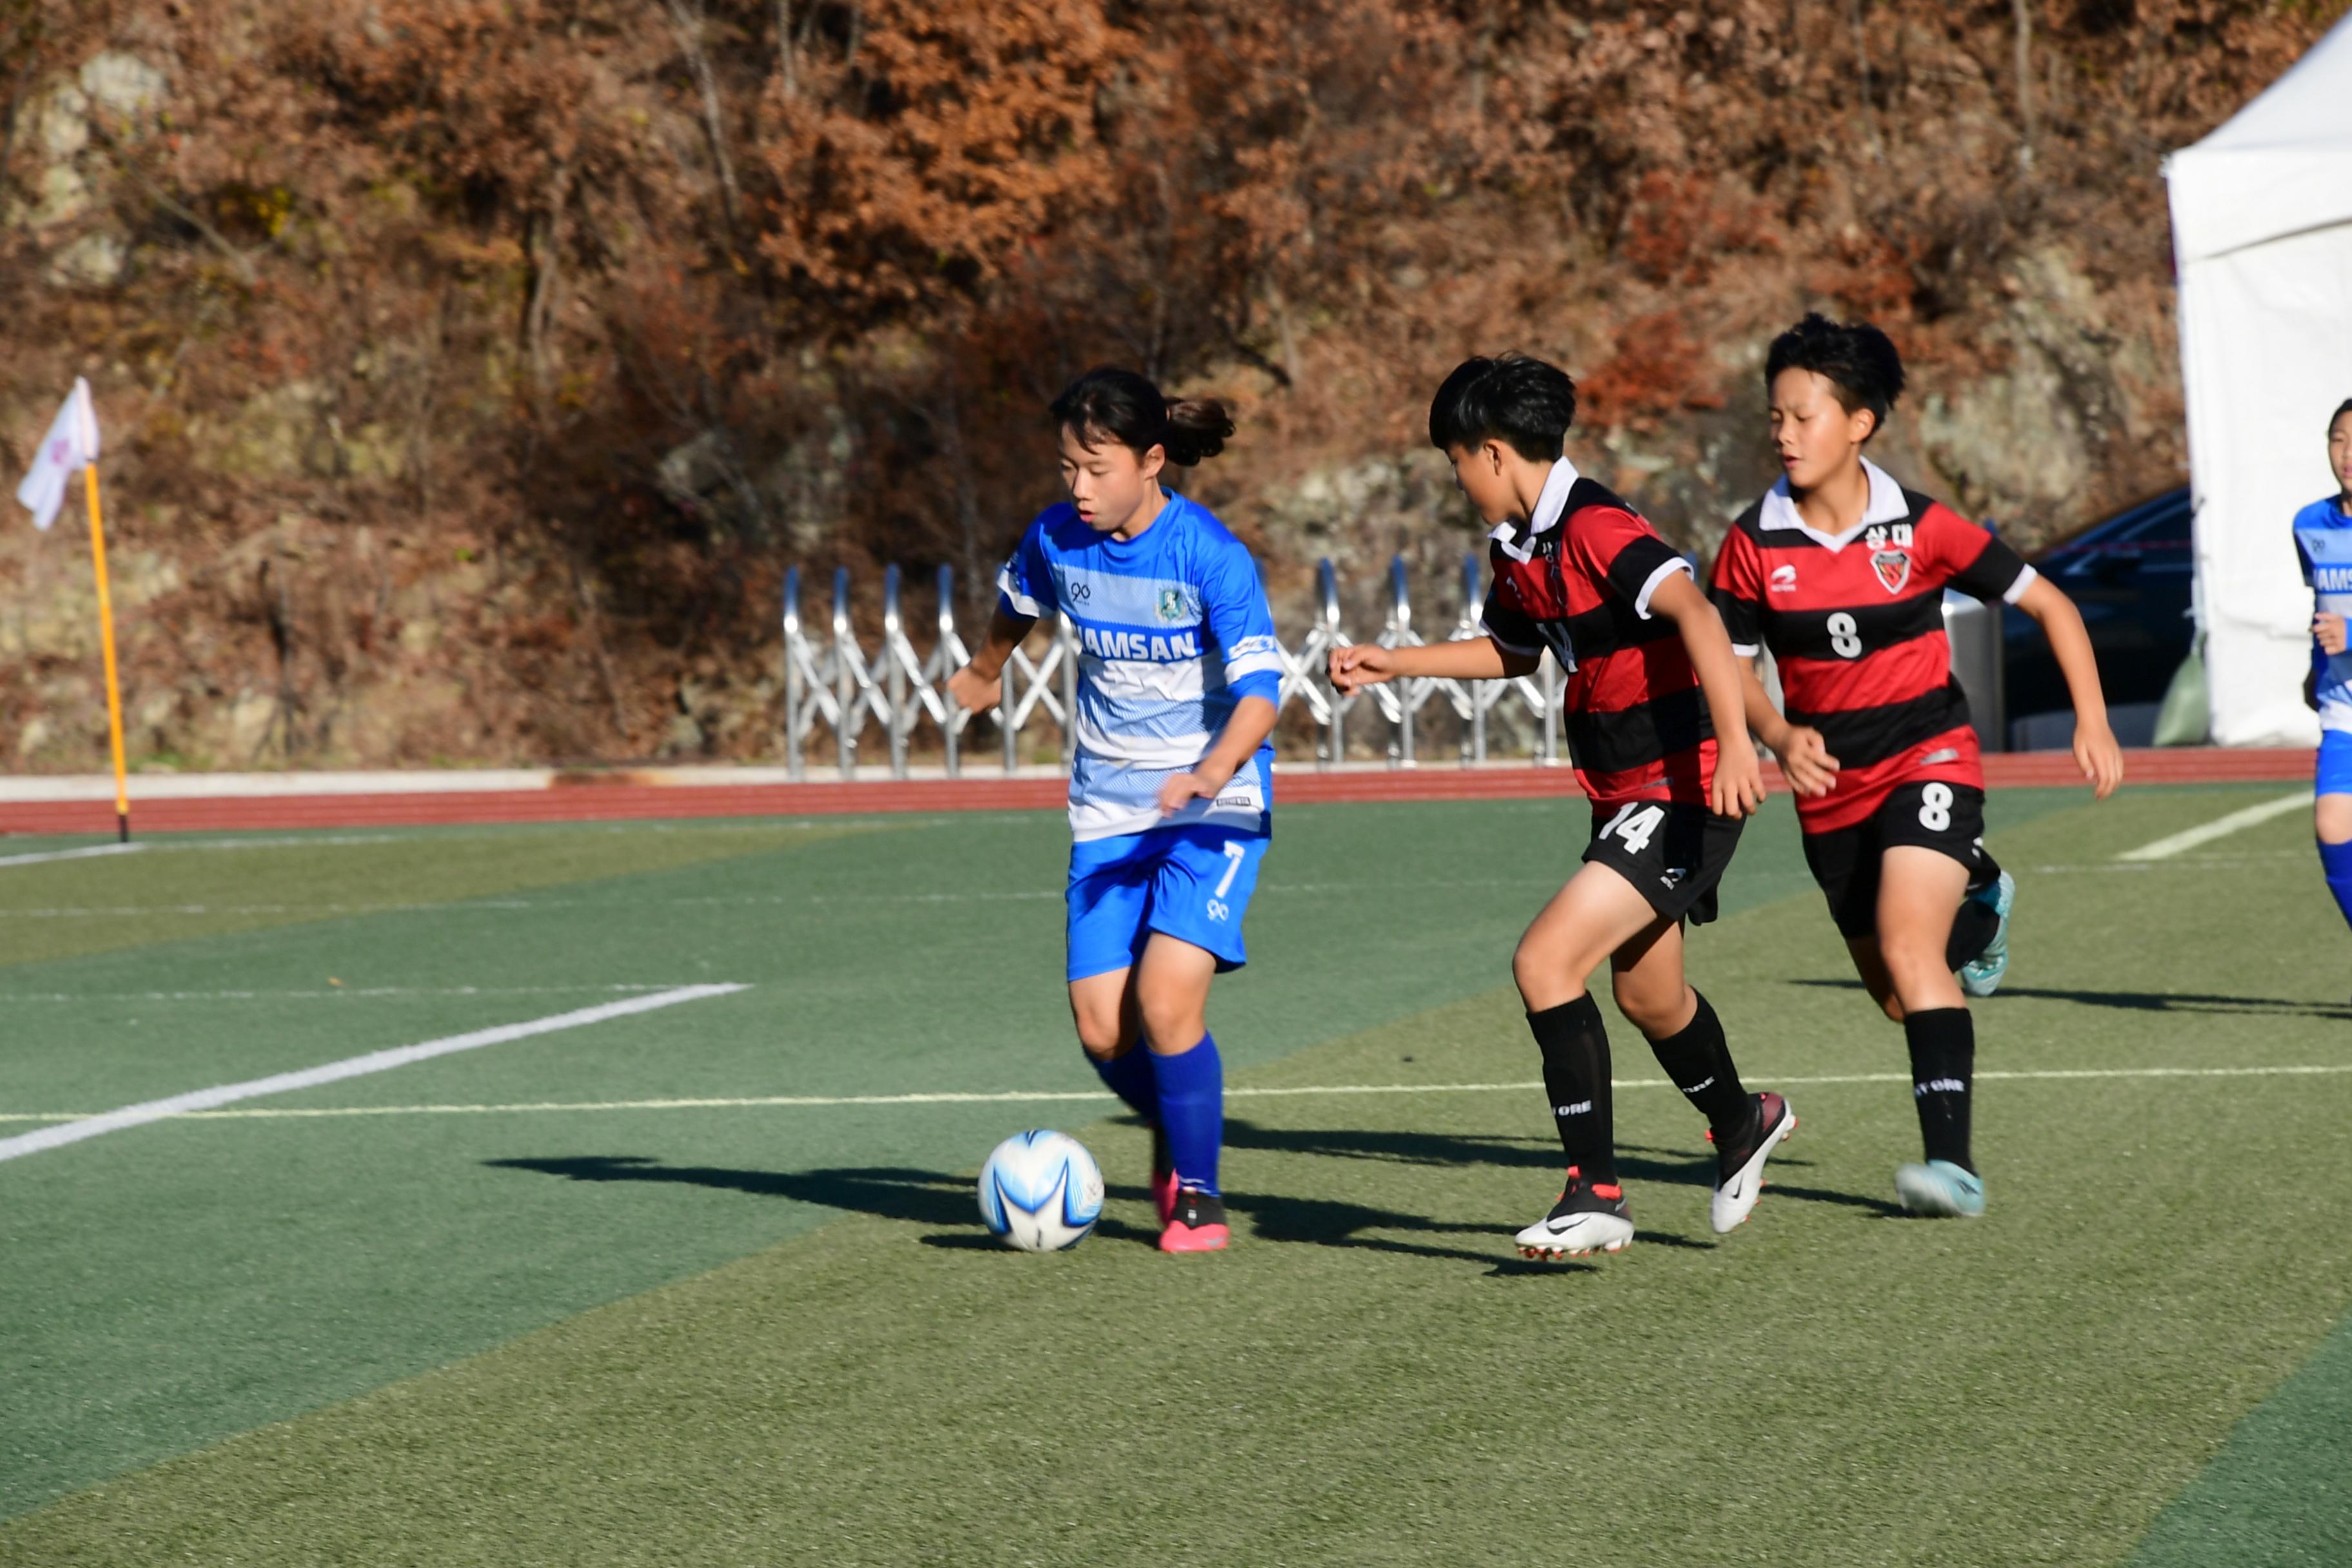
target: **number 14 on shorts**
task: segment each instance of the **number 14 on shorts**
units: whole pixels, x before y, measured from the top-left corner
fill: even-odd
[[[1639,855],[1647,846],[1666,815],[1665,808],[1658,805],[1630,802],[1625,804],[1601,829],[1599,837],[1606,838],[1613,836],[1621,841],[1629,854]]]

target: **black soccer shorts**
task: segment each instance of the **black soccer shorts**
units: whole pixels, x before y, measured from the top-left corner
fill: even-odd
[[[1976,893],[1996,882],[2001,870],[1982,845],[1984,792],[1977,787],[1937,781],[1919,781],[1895,785],[1871,816],[1845,828],[1803,835],[1803,849],[1810,870],[1827,899],[1837,930],[1848,939],[1874,936],[1884,851],[1899,845],[1933,848],[1961,863],[1969,871],[1969,892]]]
[[[1718,884],[1736,849],[1746,819],[1717,816],[1703,805],[1638,800],[1619,805],[1594,805],[1591,840],[1581,858],[1614,869],[1638,889],[1659,916],[1701,924],[1717,919]]]

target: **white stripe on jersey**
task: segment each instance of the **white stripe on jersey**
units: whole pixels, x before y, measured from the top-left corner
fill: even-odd
[[[1106,659],[1081,654],[1081,670],[1089,683],[1105,696],[1126,702],[1153,702],[1198,707],[1205,693],[1203,660],[1194,659],[1171,663]]]
[[[1021,592],[1009,564],[1001,570],[997,583],[998,589],[1016,614],[1033,619],[1041,618],[1042,607],[1034,598]]]
[[[1076,739],[1081,749],[1097,757],[1115,758],[1135,769],[1181,770],[1196,764],[1209,751],[1214,738],[1205,730],[1193,728],[1160,737],[1134,727],[1106,728],[1082,700],[1076,719]]]

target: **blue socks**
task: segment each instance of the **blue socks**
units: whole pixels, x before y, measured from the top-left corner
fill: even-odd
[[[1223,1129],[1223,1065],[1213,1036],[1204,1035],[1198,1045],[1183,1054],[1154,1056],[1150,1063],[1158,1081],[1158,1117],[1180,1184],[1213,1195],[1218,1194],[1218,1167]]]
[[[1158,1126],[1160,1120],[1160,1098],[1151,1054],[1139,1043],[1118,1058],[1106,1060],[1088,1056],[1088,1059],[1106,1086],[1150,1125]]]
[[[2352,923],[2352,843],[2330,844],[2323,841],[2317,844],[2318,853],[2328,887],[2348,923]]]

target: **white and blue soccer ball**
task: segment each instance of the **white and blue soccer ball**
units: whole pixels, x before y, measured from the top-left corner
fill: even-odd
[[[1105,1185],[1097,1162],[1079,1142],[1058,1131],[1033,1129],[1009,1137],[993,1150],[982,1169],[978,1185],[979,1205],[987,1228],[1008,1247],[1036,1253],[1072,1248],[1088,1234],[1102,1213]]]

